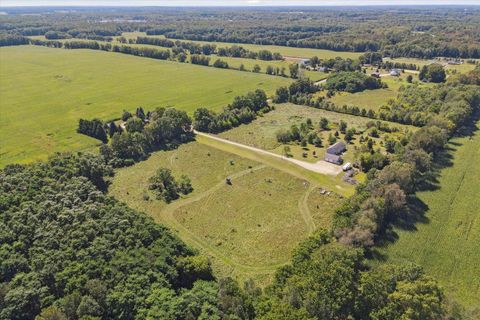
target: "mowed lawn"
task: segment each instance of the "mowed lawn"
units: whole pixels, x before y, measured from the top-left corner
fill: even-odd
[[[291,256],[291,251],[316,227],[328,228],[336,207],[342,202],[338,195],[321,195],[313,185],[306,181],[260,163],[237,156],[197,142],[181,145],[177,150],[155,152],[149,159],[130,167],[117,170],[109,192],[118,199],[125,202],[131,207],[150,215],[156,222],[165,224],[177,232],[184,241],[211,257],[216,273],[221,276],[233,276],[242,280],[253,278],[261,284],[266,284],[279,266],[288,262]],[[169,168],[176,177],[185,174],[192,180],[193,192],[169,204],[155,198],[154,194],[148,190],[148,179],[161,167]],[[233,185],[226,185],[225,180],[229,176]]]
[[[427,273],[435,277],[456,300],[468,308],[480,306],[480,189],[479,185],[480,177],[480,168],[477,163],[480,158],[480,134],[478,130],[473,137],[455,138],[450,142],[452,161],[453,165],[441,170],[439,180],[439,189],[434,191],[419,192],[418,196],[428,207],[426,213],[427,223],[418,223],[416,231],[410,231],[396,230],[399,236],[398,241],[388,247],[385,253],[390,262],[412,261],[423,266]]]
[[[120,117],[123,109],[132,111],[140,105],[147,110],[162,106],[173,106],[191,113],[198,107],[207,107],[218,111],[236,96],[258,88],[265,90],[269,95],[274,93],[276,87],[290,83],[288,79],[247,72],[242,72],[164,61],[108,52],[88,50],[69,50],[30,46],[17,46],[0,48],[0,167],[10,163],[24,163],[43,159],[55,152],[91,149],[98,141],[76,133],[79,118],[91,119],[97,117],[104,120]]]

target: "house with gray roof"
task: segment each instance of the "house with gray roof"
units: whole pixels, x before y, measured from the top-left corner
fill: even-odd
[[[346,151],[346,145],[343,141],[339,141],[327,148],[326,153],[328,154],[339,155],[344,152]]]
[[[343,162],[342,156],[328,153],[326,153],[324,159],[327,162],[332,163],[337,165],[341,165]]]

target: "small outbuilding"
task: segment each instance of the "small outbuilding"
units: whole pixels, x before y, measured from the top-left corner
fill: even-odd
[[[327,162],[332,163],[337,165],[341,165],[343,162],[343,160],[341,156],[333,154],[327,153],[326,152],[324,159]]]
[[[400,70],[396,69],[392,69],[390,72],[391,77],[392,76],[396,76],[396,77],[400,76]]]
[[[380,73],[378,72],[374,72],[370,74],[372,75],[371,76],[375,78],[380,78]]]
[[[343,141],[339,141],[327,148],[326,152],[329,154],[338,155],[346,151],[346,145]]]
[[[309,66],[311,62],[310,63],[310,59],[302,59],[298,61],[298,63],[299,65],[304,67]]]

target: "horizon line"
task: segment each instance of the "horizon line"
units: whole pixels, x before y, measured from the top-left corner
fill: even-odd
[[[0,8],[76,8],[80,7],[85,8],[91,7],[116,8],[147,8],[154,7],[177,8],[253,8],[257,7],[268,8],[284,7],[297,8],[333,7],[423,7],[480,7],[480,4],[463,3],[451,4],[431,4],[427,3],[413,4],[324,4],[326,5],[318,4],[313,5],[301,4],[296,5],[280,4],[276,5],[266,4],[256,4],[234,5],[164,5],[160,4],[156,5],[155,4],[147,5],[135,5],[130,4],[126,5],[118,4],[114,5],[100,4],[93,4],[59,5],[54,5],[50,4],[40,5],[2,5],[0,2]]]

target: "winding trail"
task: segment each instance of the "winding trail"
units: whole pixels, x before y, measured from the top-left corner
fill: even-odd
[[[206,191],[192,197],[176,201],[169,204],[162,210],[161,215],[165,222],[175,229],[185,241],[189,242],[210,255],[226,264],[231,266],[245,273],[253,272],[257,274],[265,274],[273,272],[280,267],[287,263],[276,264],[261,266],[256,266],[246,265],[234,258],[228,257],[216,248],[192,232],[175,218],[175,212],[179,209],[187,205],[203,200],[216,192],[225,186],[225,181],[221,181]],[[315,228],[315,225],[309,211],[307,203],[308,197],[315,188],[315,186],[311,185],[305,193],[299,200],[299,208],[301,216],[307,226],[308,233],[311,234]],[[250,173],[266,168],[268,165],[259,165],[259,166],[241,171],[232,175],[231,178],[238,178]]]
[[[315,184],[310,184],[309,187],[299,200],[298,207],[304,221],[308,229],[308,233],[310,236],[314,232],[316,228],[315,223],[311,215],[311,213],[308,206],[308,199],[310,195],[318,186],[314,185]]]
[[[313,172],[326,175],[335,176],[342,172],[342,168],[334,164],[329,163],[325,161],[321,160],[315,163],[312,163],[290,158],[268,151],[236,142],[194,130],[194,134],[218,141],[224,143],[232,145],[258,153],[281,159],[292,163],[303,168]]]

